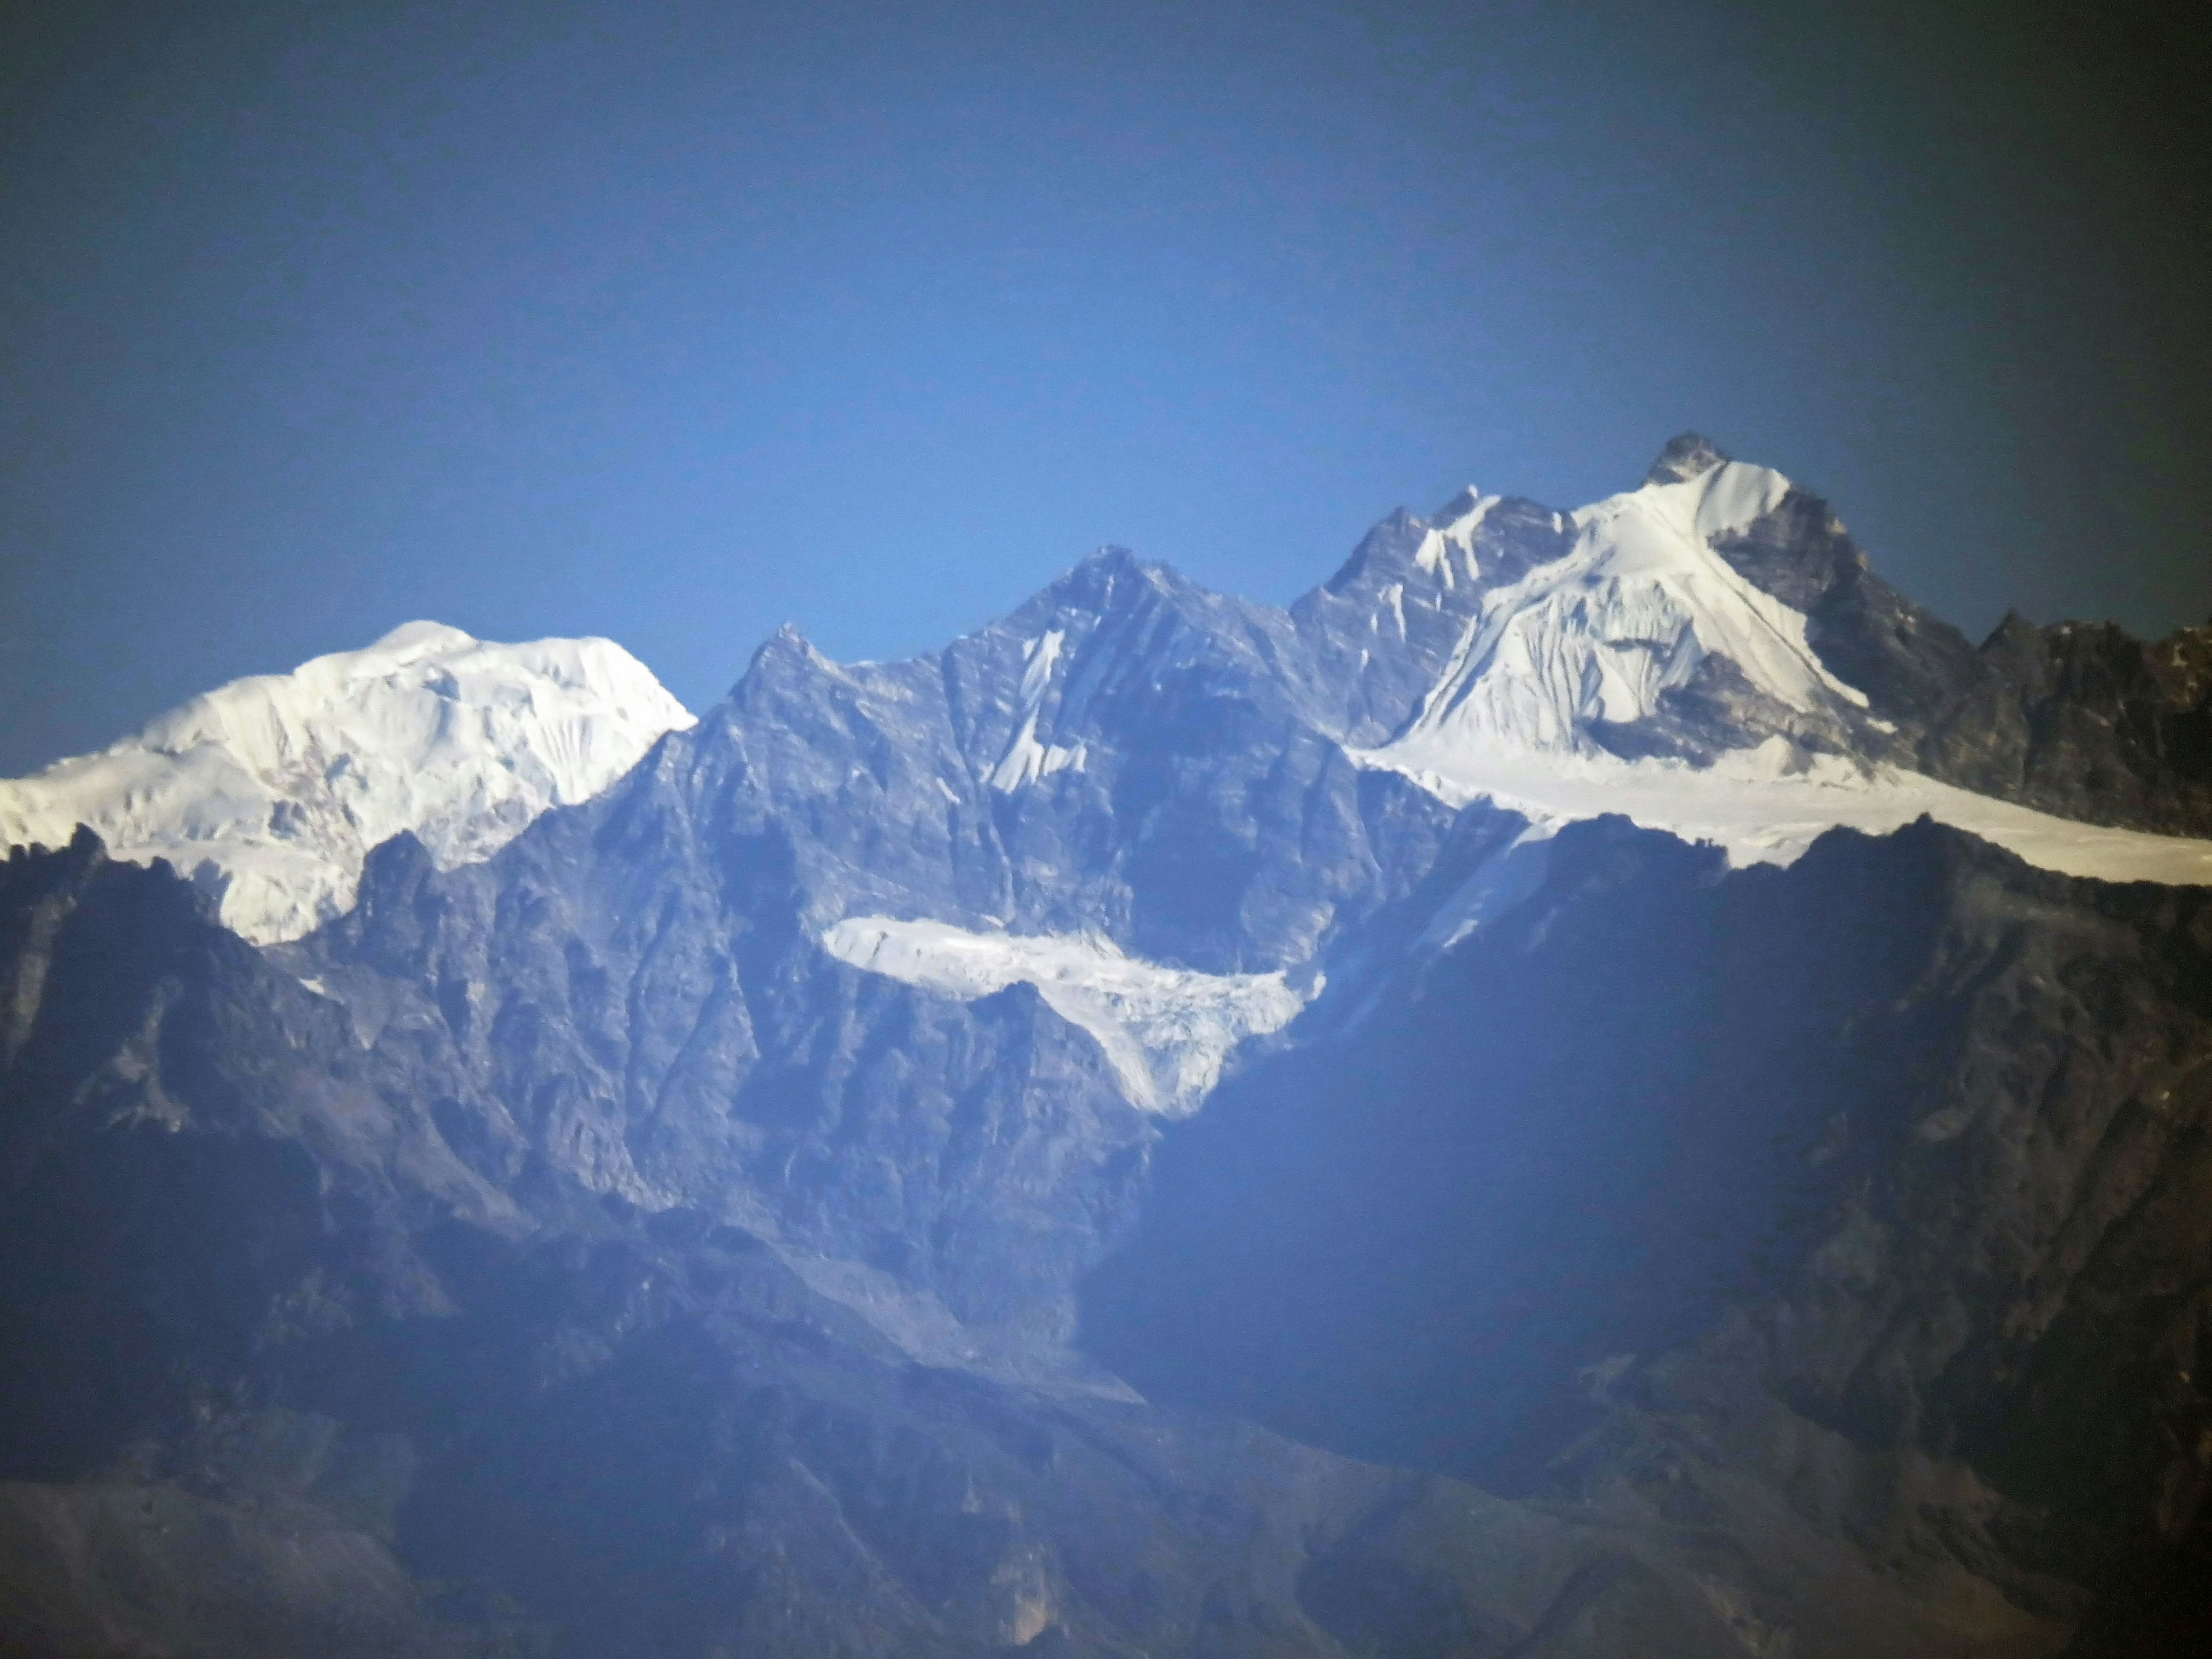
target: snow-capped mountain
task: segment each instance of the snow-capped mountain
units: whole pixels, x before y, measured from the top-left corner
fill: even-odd
[[[201,1650],[399,1653],[1176,1656],[2057,1654],[2096,1607],[2190,1606],[2211,1540],[2203,1216],[2212,1212],[2211,918],[2212,629],[2159,641],[2012,620],[1978,648],[1886,585],[1817,496],[1686,436],[1636,489],[1573,513],[1479,489],[1380,524],[1333,577],[1286,610],[1218,595],[1122,550],[1100,550],[997,623],[903,663],[837,663],[783,629],[695,724],[612,646],[488,647],[428,629],[204,700],[134,743],[8,789],[12,836],[66,847],[0,860],[0,1605],[55,1654]],[[173,873],[106,858],[83,818],[131,859],[163,855],[224,893],[227,929]]]
[[[1753,580],[1723,550],[1779,529],[1795,488],[1781,473],[1732,461],[1691,434],[1669,447],[1642,487],[1576,511],[1567,550],[1487,584],[1469,559],[1470,599],[1453,651],[1408,719],[1382,744],[1350,750],[1361,763],[1400,771],[1455,805],[1486,799],[1530,816],[1538,834],[1554,824],[1611,813],[1724,848],[1736,862],[1789,862],[1835,826],[1887,832],[1925,814],[1992,841],[2045,868],[2111,879],[2212,884],[2212,843],[2062,817],[1946,781],[1897,758],[1899,724],[1874,713],[1868,693],[1832,669],[1815,645],[1815,617]],[[1441,532],[1423,527],[1421,546],[1437,545]]]
[[[1786,861],[1838,824],[1884,831],[1927,813],[2065,872],[2173,882],[2212,879],[2212,848],[2049,811],[1944,757],[1911,754],[1901,731],[1941,720],[1924,702],[1878,708],[1826,641],[1838,620],[1807,581],[1805,497],[1778,471],[1737,463],[1688,434],[1668,447],[1642,487],[1566,514],[1470,487],[1427,520],[1401,512],[1377,526],[1336,576],[1285,613],[1214,596],[1117,550],[1100,555],[1006,621],[915,665],[835,666],[792,636],[801,659],[838,674],[861,702],[939,703],[944,756],[912,828],[962,839],[955,821],[996,797],[1045,790],[1051,804],[1021,813],[1006,892],[919,907],[947,925],[1109,937],[1133,920],[1103,894],[1067,891],[1099,878],[1048,842],[1116,792],[1133,732],[1190,717],[1176,701],[1219,675],[1273,726],[1303,730],[1363,767],[1401,773],[1453,806],[1486,799],[1530,816],[1535,832],[1607,811],[1725,848],[1737,861]],[[366,647],[210,692],[109,749],[0,786],[0,844],[62,844],[82,822],[121,857],[167,860],[218,897],[225,922],[258,943],[295,938],[347,908],[368,850],[406,830],[445,867],[487,857],[547,807],[589,799],[690,716],[636,659],[604,639],[500,646],[417,622]],[[825,926],[880,888],[890,866],[868,858],[842,898],[823,897]],[[1267,953],[1261,966],[1293,966],[1310,949],[1310,932]],[[921,729],[894,717],[896,747],[916,754]],[[1854,550],[1839,564],[1870,583]]]
[[[289,674],[246,678],[194,699],[109,749],[0,786],[0,845],[65,845],[80,823],[94,829],[114,855],[140,861],[164,859],[218,898],[225,923],[262,943],[295,938],[349,907],[367,851],[402,831],[412,832],[446,867],[489,856],[550,806],[586,800],[629,769],[661,734],[691,725],[692,717],[634,657],[608,640],[592,638],[495,645],[436,623],[405,623],[364,649],[315,658]]]
[[[1576,512],[1576,539],[1567,553],[1489,592],[1399,742],[1408,748],[1463,749],[1493,757],[1596,756],[1656,745],[1656,728],[1670,702],[1717,678],[1707,696],[1734,695],[1732,729],[1715,735],[1729,747],[1747,746],[1761,726],[1802,724],[1814,734],[1846,734],[1845,711],[1864,709],[1866,696],[1826,670],[1807,640],[1807,617],[1750,584],[1712,550],[1717,538],[1746,530],[1771,512],[1789,492],[1789,480],[1770,470],[1720,461],[1681,480],[1651,483]]]

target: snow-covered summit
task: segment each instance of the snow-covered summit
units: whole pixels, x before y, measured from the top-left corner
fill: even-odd
[[[1577,511],[1571,550],[1486,595],[1442,674],[1395,746],[1437,757],[1468,751],[1489,757],[1595,756],[1619,751],[1634,728],[1666,713],[1667,695],[1705,687],[1765,708],[1768,728],[1801,718],[1814,726],[1835,725],[1846,710],[1864,708],[1864,696],[1826,671],[1807,640],[1807,618],[1750,583],[1714,550],[1715,538],[1744,530],[1778,506],[1791,487],[1780,472],[1718,459],[1717,452],[1654,467],[1653,482]],[[1756,731],[1722,747],[1753,746],[1765,733]]]
[[[1756,529],[1772,529],[1794,486],[1779,472],[1734,461],[1698,434],[1671,441],[1640,487],[1575,511],[1567,551],[1482,592],[1449,659],[1403,725],[1385,744],[1347,750],[1360,764],[1401,772],[1454,805],[1484,799],[1528,815],[1538,836],[1565,822],[1609,813],[1724,848],[1734,862],[1788,862],[1835,825],[1885,833],[1925,813],[1996,842],[2042,866],[2116,880],[2212,881],[2212,843],[2073,822],[1943,782],[1895,762],[1891,725],[1874,714],[1866,692],[1833,673],[1814,647],[1808,615],[1753,580],[1724,550]]]
[[[661,734],[693,719],[642,664],[614,642],[599,637],[493,644],[434,622],[410,622],[362,650],[318,657],[290,673],[241,678],[158,717],[140,732],[97,754],[63,761],[31,778],[0,782],[0,844],[66,844],[80,823],[95,830],[115,856],[144,863],[161,857],[218,896],[223,921],[246,937],[264,943],[297,937],[350,905],[367,851],[404,830],[413,832],[444,868],[489,857],[549,806],[587,799],[627,770]]]

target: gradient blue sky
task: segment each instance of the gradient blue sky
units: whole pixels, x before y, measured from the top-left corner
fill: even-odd
[[[2018,607],[2160,631],[2212,612],[2212,325],[2204,26],[2176,7],[1719,5],[272,5],[10,7],[0,37],[0,774],[100,744],[191,692],[435,617],[492,639],[600,632],[623,641],[696,708],[717,697],[781,620],[843,659],[909,653],[988,621],[1099,543],[1121,542],[1218,587],[1284,601],[1319,579],[1394,504],[1429,507],[1468,481],[1570,507],[1632,483],[1668,434],[1691,425],[1830,495],[1889,576],[1972,631]]]

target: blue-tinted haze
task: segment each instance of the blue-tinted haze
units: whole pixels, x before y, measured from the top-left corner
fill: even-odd
[[[1894,580],[1973,631],[2017,605],[2160,631],[2212,611],[2204,31],[2165,7],[1782,8],[1686,3],[1594,6],[52,6],[10,9],[0,64],[0,774],[98,744],[190,692],[434,617],[496,639],[599,631],[629,644],[695,708],[714,699],[783,619],[842,658],[903,654],[983,622],[1100,542],[1125,543],[1216,586],[1282,600],[1318,579],[1393,504],[1429,507],[1468,480],[1568,506],[1632,483],[1664,437],[1691,424],[1832,495]]]

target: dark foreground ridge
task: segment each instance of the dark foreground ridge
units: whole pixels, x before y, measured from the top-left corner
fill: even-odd
[[[1492,586],[1565,551],[1559,515],[1512,501],[1492,507],[1453,586],[1403,514],[1289,613],[1218,597],[1119,551],[1091,558],[1003,623],[911,664],[842,666],[780,635],[724,702],[594,802],[549,813],[489,862],[443,872],[405,836],[373,854],[355,910],[298,945],[255,949],[169,871],[113,862],[93,837],[0,863],[0,1652],[46,1656],[1224,1656],[2172,1655],[2205,1645],[2212,1398],[2212,892],[2067,879],[1927,821],[1881,839],[1835,831],[1790,867],[1728,871],[1717,853],[1605,818],[1540,840],[1487,804],[1460,810],[1346,755],[1402,726]],[[2108,630],[2007,627],[1978,652],[1879,581],[1824,504],[1796,491],[1722,553],[1796,609],[1831,670],[1864,692],[1888,757],[2046,809],[2154,828],[2212,829],[2206,630],[2147,648]],[[1097,941],[1196,975],[1281,974],[1314,1000],[1287,1029],[1247,1042],[1194,1117],[1145,1110],[1113,1046],[1032,981],[958,995],[852,965],[822,943],[848,916]],[[1665,732],[1694,750],[1731,737],[1686,707]],[[1710,468],[1710,446],[1678,441],[1662,467]]]

